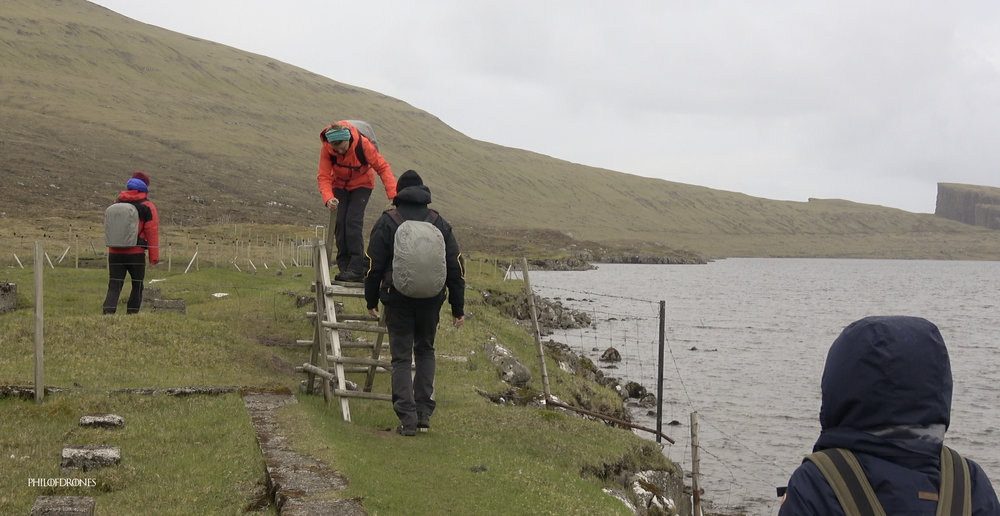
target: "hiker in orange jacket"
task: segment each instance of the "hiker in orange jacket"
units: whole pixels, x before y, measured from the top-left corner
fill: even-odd
[[[396,181],[389,165],[372,142],[347,121],[338,121],[324,128],[320,135],[322,143],[317,180],[319,189],[325,206],[336,213],[334,236],[337,248],[336,261],[339,270],[334,279],[339,281],[358,282],[363,280],[365,262],[363,232],[365,209],[375,185],[375,173],[377,172],[385,188],[387,198],[391,201],[396,195]]]
[[[114,314],[127,274],[131,277],[131,290],[126,309],[127,314],[139,313],[142,299],[146,254],[148,248],[150,266],[156,265],[159,261],[158,214],[156,207],[148,198],[149,176],[142,172],[135,172],[127,182],[126,189],[118,195],[117,201],[135,204],[139,217],[138,245],[131,247],[108,247],[109,286],[102,308],[104,314]]]

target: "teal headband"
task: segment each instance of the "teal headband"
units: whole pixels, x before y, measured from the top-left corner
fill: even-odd
[[[327,130],[325,133],[325,137],[326,141],[331,142],[343,141],[350,140],[351,136],[350,130],[346,129],[341,129],[339,130]]]

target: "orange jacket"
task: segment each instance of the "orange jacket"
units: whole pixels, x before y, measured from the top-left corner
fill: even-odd
[[[317,177],[318,185],[324,204],[334,197],[333,188],[352,190],[364,187],[374,189],[375,183],[374,177],[377,172],[385,188],[387,198],[391,200],[396,196],[396,182],[389,165],[371,142],[360,135],[355,127],[345,121],[341,121],[337,123],[347,126],[351,133],[350,148],[342,155],[336,154],[330,143],[326,141],[324,134],[333,124],[325,128],[320,134],[322,145]],[[356,155],[356,147],[360,144],[369,164],[363,166]]]

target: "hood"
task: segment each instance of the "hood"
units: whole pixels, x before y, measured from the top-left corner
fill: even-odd
[[[822,380],[822,404],[820,412],[820,422],[824,432],[837,428],[868,431],[897,427],[949,425],[952,393],[952,378],[949,357],[943,338],[935,325],[923,318],[902,316],[880,316],[861,319],[846,327],[829,350]]]
[[[431,193],[428,187],[424,185],[413,185],[398,191],[396,196],[393,201],[393,204],[400,204],[404,203],[409,204],[421,204],[425,205],[431,203]]]
[[[121,192],[118,197],[118,201],[129,202],[133,202],[140,201],[148,199],[148,193],[135,190],[127,190]]]

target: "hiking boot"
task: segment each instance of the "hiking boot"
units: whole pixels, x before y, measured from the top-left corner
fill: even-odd
[[[396,433],[405,436],[416,436],[416,428],[407,426],[400,424],[396,429]]]
[[[339,273],[334,277],[335,281],[350,282],[362,282],[364,278],[363,274],[359,272],[355,271],[348,270]]]
[[[420,432],[425,433],[429,431],[429,416],[418,416],[417,430]]]

